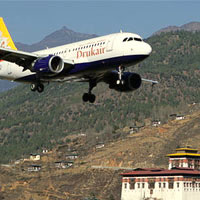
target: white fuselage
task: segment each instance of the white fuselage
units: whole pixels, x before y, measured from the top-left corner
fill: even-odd
[[[47,49],[35,52],[33,52],[41,57],[51,55],[56,55],[60,57],[65,61],[67,61],[77,66],[66,77],[74,76],[88,70],[91,71],[100,70],[95,68],[97,62],[103,66],[104,62],[110,59],[111,64],[102,70],[109,70],[114,69],[118,66],[122,64],[126,67],[138,63],[137,58],[140,56],[148,56],[152,50],[149,44],[145,43],[139,35],[131,33],[117,33],[95,38],[65,45]],[[22,81],[21,78],[36,74],[28,70],[23,71],[23,67],[21,67],[13,63],[5,61],[0,61],[0,79],[4,79],[16,81]],[[121,63],[121,59],[125,61],[124,63]],[[128,60],[127,63],[125,60],[126,56]],[[59,81],[66,81],[63,79]],[[94,62],[94,65],[90,64]],[[115,59],[115,62],[112,61]]]

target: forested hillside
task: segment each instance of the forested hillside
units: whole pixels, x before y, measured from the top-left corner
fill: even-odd
[[[167,122],[168,115],[176,112],[181,113],[188,112],[187,105],[195,102],[199,102],[200,96],[200,80],[200,32],[193,33],[181,31],[170,33],[162,33],[159,35],[153,36],[146,41],[153,47],[153,54],[138,66],[129,70],[139,72],[143,77],[159,81],[159,85],[157,85],[152,89],[151,85],[145,83],[139,90],[131,93],[119,93],[113,90],[109,90],[107,85],[103,84],[99,84],[94,90],[98,100],[93,104],[83,103],[81,99],[83,91],[87,91],[88,85],[84,83],[62,84],[51,84],[46,87],[44,93],[40,94],[31,92],[28,85],[23,85],[9,91],[0,95],[0,162],[7,162],[11,159],[16,159],[26,154],[40,151],[42,147],[50,148],[56,145],[65,142],[65,137],[70,134],[88,133],[89,135],[100,131],[106,138],[106,134],[114,136],[119,128],[132,125],[136,123],[144,124],[147,119],[160,119]]]

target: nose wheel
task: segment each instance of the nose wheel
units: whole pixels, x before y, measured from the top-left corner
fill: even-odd
[[[31,87],[31,91],[36,92],[34,91],[39,91],[37,92],[42,93],[44,90],[44,85],[41,83],[33,83],[32,85],[31,83],[30,89]]]
[[[117,69],[119,77],[119,78],[116,83],[117,85],[121,85],[119,84],[124,85],[124,80],[122,78],[123,73],[125,69],[123,66],[119,66]]]
[[[95,80],[90,80],[89,83],[89,89],[88,93],[84,93],[82,97],[83,102],[88,102],[89,100],[90,103],[94,103],[96,99],[96,96],[91,92],[94,87],[96,87],[97,84]]]

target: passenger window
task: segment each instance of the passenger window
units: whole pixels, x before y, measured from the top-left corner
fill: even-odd
[[[126,39],[123,39],[123,42],[127,41],[128,38],[124,38]]]

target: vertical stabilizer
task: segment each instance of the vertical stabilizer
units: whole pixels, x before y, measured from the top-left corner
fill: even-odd
[[[2,17],[0,17],[0,47],[14,49],[12,50],[17,50],[17,48],[16,48],[14,43],[10,35],[4,22]]]

